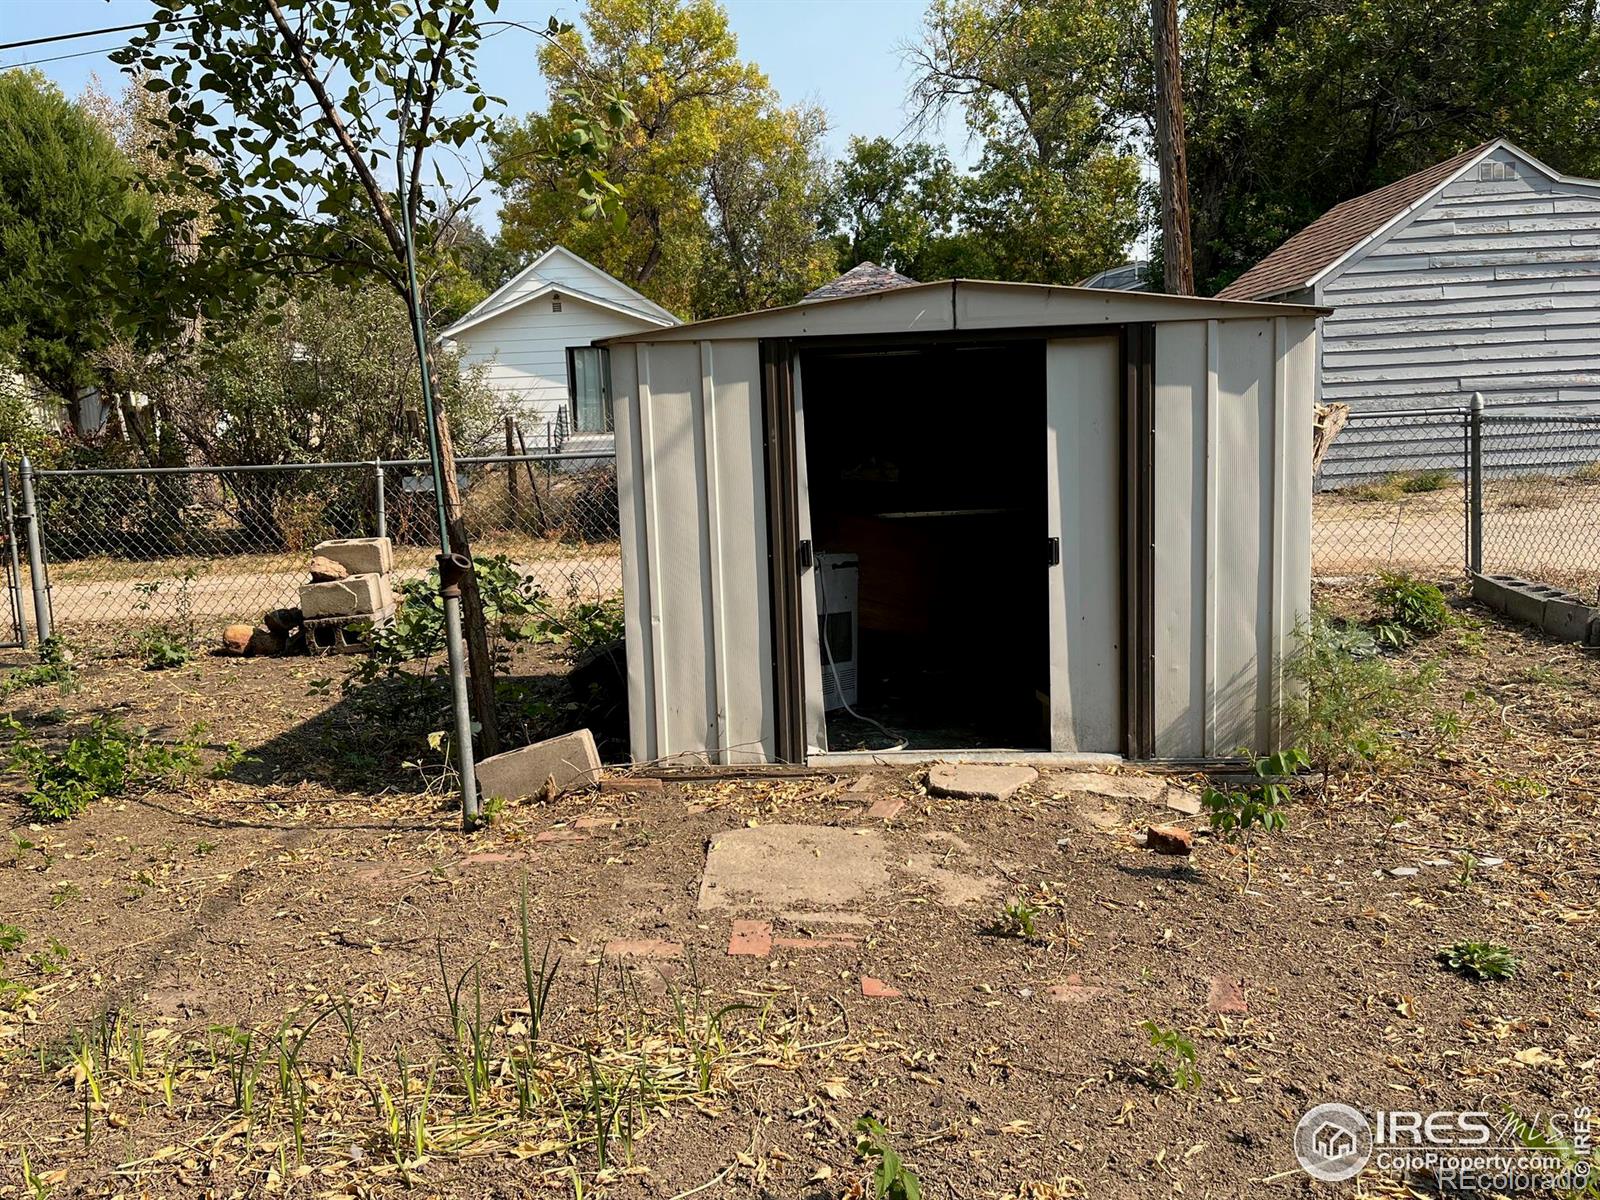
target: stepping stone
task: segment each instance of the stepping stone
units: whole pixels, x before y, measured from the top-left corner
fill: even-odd
[[[1054,791],[1083,793],[1112,798],[1159,802],[1169,786],[1165,779],[1153,776],[1111,774],[1103,772],[1067,772],[1048,777],[1047,783]]]
[[[1199,797],[1184,789],[1176,787],[1168,787],[1164,799],[1165,808],[1192,817],[1200,815],[1204,807]]]
[[[866,816],[870,819],[889,821],[898,815],[905,805],[905,800],[900,798],[881,799],[873,803],[866,811]]]
[[[770,912],[798,909],[852,908],[870,892],[889,881],[883,834],[870,830],[855,831],[832,827],[783,824],[731,830],[718,834],[710,842],[698,900],[699,909],[739,908]]]
[[[1008,799],[1021,788],[1038,780],[1038,772],[1031,767],[982,764],[954,764],[940,763],[931,767],[928,773],[928,788],[936,795],[965,799],[1000,801]]]

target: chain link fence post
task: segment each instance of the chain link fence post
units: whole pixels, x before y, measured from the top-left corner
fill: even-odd
[[[1482,439],[1484,400],[1481,392],[1473,392],[1468,415],[1468,464],[1467,477],[1468,499],[1468,545],[1467,566],[1469,574],[1481,574],[1483,566],[1483,527],[1484,501]]]
[[[0,490],[3,494],[3,513],[8,561],[6,568],[8,572],[7,589],[17,647],[26,649],[29,643],[24,603],[21,588],[21,573],[16,534],[16,516],[13,501],[9,463],[0,461]]]
[[[375,513],[375,537],[387,537],[387,514],[384,465],[381,459],[374,461]]]
[[[35,626],[41,649],[52,636],[51,606],[48,579],[44,562],[42,528],[35,501],[33,467],[28,457],[23,456],[20,468],[20,483],[22,510],[18,518],[25,525],[30,576],[35,614]]]

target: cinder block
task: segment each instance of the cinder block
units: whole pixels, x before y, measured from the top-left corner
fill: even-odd
[[[478,786],[482,797],[514,800],[538,795],[553,776],[557,794],[573,789],[590,787],[599,780],[600,762],[593,736],[587,728],[483,759],[476,768]]]
[[[393,568],[392,541],[387,537],[332,539],[317,544],[313,549],[313,555],[328,558],[343,565],[352,575],[389,573]]]
[[[1545,631],[1552,636],[1562,640],[1578,642],[1585,641],[1591,624],[1600,614],[1594,607],[1569,599],[1552,599],[1545,602],[1543,623]]]
[[[392,608],[394,601],[387,577],[381,574],[359,574],[334,582],[302,584],[299,591],[302,616],[307,619],[377,614]]]
[[[378,613],[336,617],[306,618],[301,625],[306,652],[313,656],[338,655],[364,653],[371,649],[373,629],[393,621],[394,609],[392,605]]]

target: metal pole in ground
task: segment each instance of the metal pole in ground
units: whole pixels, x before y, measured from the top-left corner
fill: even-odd
[[[20,487],[22,510],[18,518],[25,525],[30,576],[35,615],[35,625],[41,650],[52,635],[52,619],[48,580],[44,563],[41,529],[35,502],[33,484],[34,472],[30,461],[25,455],[20,462]]]
[[[1473,392],[1468,420],[1468,570],[1472,573],[1481,573],[1483,568],[1483,486],[1482,433],[1484,402],[1481,392]]]
[[[376,536],[381,538],[387,536],[385,480],[384,468],[380,459],[374,462],[375,514]]]
[[[0,460],[0,490],[3,494],[3,512],[9,561],[8,594],[19,647],[26,649],[29,643],[24,603],[21,591],[21,570],[16,538],[16,515],[13,502],[9,464]]]
[[[445,505],[445,487],[420,292],[416,275],[413,222],[403,154],[396,154],[398,189],[408,283],[408,304],[418,360],[441,549],[437,559],[440,575],[440,593],[445,615],[448,666],[451,680],[464,831],[474,831],[480,821],[461,615],[461,580],[471,567],[470,559],[452,552]],[[400,145],[404,143],[414,76],[408,79],[400,117]]]

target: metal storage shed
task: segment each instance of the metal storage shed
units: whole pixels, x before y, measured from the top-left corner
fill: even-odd
[[[1209,759],[1277,745],[1286,659],[1309,612],[1310,462],[1318,308],[958,279],[607,338],[616,418],[632,754],[637,761],[684,757],[727,763],[847,761],[864,757]]]

